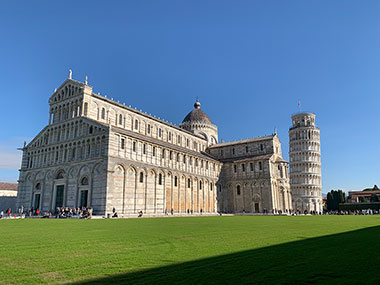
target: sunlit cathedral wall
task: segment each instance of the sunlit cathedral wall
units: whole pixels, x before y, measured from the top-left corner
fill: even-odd
[[[277,135],[225,143],[218,143],[218,128],[201,108],[200,101],[195,101],[194,108],[178,126],[95,93],[87,83],[87,78],[84,83],[73,80],[70,73],[69,77],[52,95],[49,100],[50,107],[48,125],[29,143],[24,146],[22,163],[19,177],[18,206],[38,208],[42,211],[54,211],[58,207],[92,207],[95,215],[105,215],[111,213],[114,207],[119,216],[135,214],[141,211],[148,214],[183,213],[215,213],[219,211],[233,213],[257,213],[277,211],[288,212],[292,209],[292,197],[289,186],[288,165],[281,156],[281,145]]]
[[[73,80],[69,77],[54,93],[49,100],[50,108],[49,124],[28,144],[23,149],[23,158],[20,172],[18,206],[39,208],[43,211],[54,211],[56,207],[70,207],[87,206],[93,208],[96,215],[110,213],[114,207],[119,215],[141,212],[156,214],[173,211],[175,213],[195,212],[212,213],[216,212],[216,197],[215,184],[218,180],[221,164],[206,152],[207,145],[217,142],[217,132],[209,139],[190,130],[186,130],[140,111],[134,109],[92,92],[92,86]]]
[[[281,144],[276,134],[269,136],[256,138],[239,141],[217,144],[210,147],[210,153],[220,161],[223,162],[222,170],[217,184],[218,194],[218,205],[220,211],[230,213],[251,213],[276,212],[289,213],[292,208],[292,197],[290,189],[288,173],[288,163],[282,158],[281,149]]]

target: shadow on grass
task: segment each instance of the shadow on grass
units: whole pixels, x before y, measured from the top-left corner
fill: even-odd
[[[135,272],[111,276],[93,280],[88,280],[78,284],[113,284],[117,283],[140,284],[203,284],[217,283],[221,284],[232,283],[337,283],[356,283],[379,284],[380,280],[380,226],[376,226],[359,230],[287,243],[268,247],[219,256]]]

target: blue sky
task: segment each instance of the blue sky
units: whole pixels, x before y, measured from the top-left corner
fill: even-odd
[[[17,181],[21,153],[15,149],[22,146],[24,140],[29,142],[48,122],[48,97],[67,77],[69,68],[73,69],[73,79],[83,81],[86,74],[95,91],[131,105],[177,124],[190,112],[197,95],[204,110],[219,128],[219,138],[227,141],[271,134],[276,126],[281,141],[284,157],[288,159],[288,129],[291,124],[290,116],[297,111],[298,99],[303,110],[317,113],[317,123],[321,130],[323,193],[332,189],[357,190],[380,183],[380,165],[377,160],[380,156],[379,108],[380,100],[380,1],[166,1],[8,1],[2,3],[0,11],[0,94],[1,98],[0,127],[0,181]]]

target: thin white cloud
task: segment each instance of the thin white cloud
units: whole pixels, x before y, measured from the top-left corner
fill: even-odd
[[[15,153],[0,151],[0,169],[9,170],[18,170],[21,166],[21,162],[22,154],[20,150],[19,153]]]
[[[30,138],[18,137],[12,137],[4,141],[3,140],[0,144],[0,171],[3,170],[3,171],[7,170],[16,171],[21,168],[22,151],[16,149],[23,146],[23,142],[26,141],[30,141]]]

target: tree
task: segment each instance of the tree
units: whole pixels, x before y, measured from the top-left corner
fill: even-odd
[[[334,204],[333,197],[331,192],[328,192],[327,195],[326,206],[328,211],[332,210],[334,206]]]
[[[379,198],[374,192],[371,196],[370,200],[372,201],[370,202],[379,202]]]
[[[339,204],[345,202],[345,193],[341,190],[331,190],[327,195],[327,200],[326,202],[327,210],[331,211],[330,210],[334,211],[339,209]]]
[[[364,197],[359,197],[359,202],[362,203],[368,203],[368,200]]]

